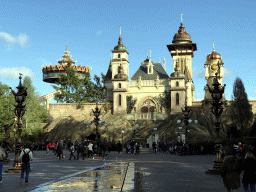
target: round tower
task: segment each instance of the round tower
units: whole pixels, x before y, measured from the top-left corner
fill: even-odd
[[[43,77],[43,81],[49,83],[56,83],[56,81],[60,78],[60,74],[65,74],[65,68],[67,67],[67,63],[70,61],[72,63],[71,67],[76,70],[77,75],[82,78],[86,72],[91,72],[91,68],[80,65],[81,66],[76,66],[76,61],[70,58],[73,57],[68,53],[70,53],[68,50],[68,46],[66,46],[66,51],[63,53],[65,53],[62,57],[62,59],[58,60],[58,64],[52,65],[53,64],[47,65],[42,67]]]
[[[221,84],[220,86],[222,87],[222,82],[224,75],[223,71],[224,63],[222,60],[222,56],[219,53],[215,52],[214,45],[214,40],[213,42],[213,51],[209,54],[207,55],[205,65],[204,63],[205,73],[205,79],[207,80],[207,84],[212,87],[213,82],[214,78],[216,78],[215,74],[217,71],[218,75],[217,78],[219,83]],[[212,98],[207,86],[204,87],[205,93],[205,99],[208,100],[212,100]],[[222,100],[225,100],[225,97],[223,92]]]

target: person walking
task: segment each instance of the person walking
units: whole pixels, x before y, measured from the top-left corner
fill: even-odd
[[[133,139],[130,144],[131,146],[131,155],[134,155],[134,149],[135,143]]]
[[[74,160],[76,160],[75,157],[74,152],[75,154],[75,148],[73,144],[73,143],[70,144],[71,146],[69,150],[70,152],[70,156],[69,160],[71,160],[71,157],[74,157]]]
[[[118,153],[119,155],[122,147],[122,146],[120,142],[121,141],[118,141],[117,146]]]
[[[129,144],[128,140],[125,145],[126,150],[126,154],[128,154],[129,149],[128,148]]]
[[[3,162],[6,157],[6,153],[4,149],[5,148],[0,147],[0,183],[2,183],[2,174]]]
[[[81,145],[79,142],[76,149],[77,153],[77,161],[79,159],[79,155],[82,153],[82,149],[80,145]]]
[[[88,159],[90,156],[90,154],[93,158],[93,145],[91,141],[88,146]]]
[[[51,147],[51,143],[48,143],[46,146],[46,150],[47,148],[46,153],[48,156],[49,154],[48,155],[49,151],[49,150]]]
[[[62,146],[63,145],[59,144],[57,146],[56,154],[57,152],[57,157],[60,161],[61,159],[61,155],[63,158],[63,154],[62,150],[63,152]]]
[[[153,149],[153,153],[157,154],[156,153],[156,150],[157,146],[155,142],[154,141],[152,145]]]
[[[84,144],[82,147],[82,153],[83,161],[86,156],[88,152],[88,150],[86,149],[88,149],[86,145]]]
[[[242,163],[243,177],[242,181],[244,190],[245,192],[249,192],[249,183],[250,185],[250,190],[251,192],[255,192],[256,174],[256,161],[255,157],[252,152],[247,152],[245,156],[245,158],[243,162]]]
[[[227,156],[225,158],[223,163],[221,167],[221,177],[223,178],[223,182],[226,189],[226,192],[231,192],[231,189],[235,189],[232,191],[237,191],[236,188],[237,190],[240,186],[240,180],[241,166],[237,160],[236,157],[236,150],[233,148],[232,150],[227,152]]]
[[[20,158],[22,162],[21,169],[21,177],[20,182],[21,184],[24,178],[24,172],[26,172],[25,183],[28,183],[28,179],[30,168],[30,162],[32,161],[33,157],[31,152],[29,148],[24,149],[26,150],[22,150],[20,155],[19,160]]]

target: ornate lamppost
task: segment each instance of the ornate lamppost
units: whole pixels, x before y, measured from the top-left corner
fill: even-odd
[[[222,163],[220,151],[220,140],[219,133],[220,125],[219,118],[223,111],[223,106],[222,108],[223,103],[222,101],[220,102],[221,98],[222,100],[222,95],[224,92],[224,91],[226,84],[221,88],[218,87],[221,85],[218,81],[217,77],[218,73],[215,73],[216,77],[215,79],[214,77],[214,83],[212,84],[214,87],[212,90],[207,83],[207,86],[214,102],[210,103],[212,104],[211,110],[212,112],[215,116],[217,120],[218,121],[214,124],[216,125],[217,138],[215,144],[216,142],[216,154],[217,158],[214,161],[214,169],[212,170],[209,169],[206,173],[213,174],[220,174],[220,168]]]
[[[192,120],[190,119],[189,118],[189,114],[191,110],[190,107],[189,109],[185,103],[185,107],[184,111],[181,107],[184,117],[184,123],[186,126],[185,137],[185,141],[186,145],[188,143],[187,134],[189,130],[188,129],[188,125],[193,122]],[[181,122],[181,120],[179,120],[178,119],[177,124],[180,124]],[[198,122],[196,119],[194,122],[197,123],[198,123]]]
[[[22,77],[20,76],[22,75],[21,73],[19,78],[20,80],[18,87],[16,87],[18,90],[17,94],[13,91],[11,87],[10,88],[12,92],[15,97],[15,101],[19,104],[15,106],[15,108],[14,112],[18,119],[18,124],[17,122],[18,127],[18,131],[17,129],[18,135],[18,139],[16,149],[16,153],[14,162],[13,167],[13,169],[10,169],[5,172],[10,173],[20,173],[21,171],[21,161],[19,158],[21,151],[21,139],[22,127],[22,123],[21,119],[22,117],[25,113],[26,109],[25,110],[25,105],[23,105],[23,102],[25,102],[27,94],[27,88],[22,85],[21,81]]]
[[[88,124],[92,124],[92,122],[94,122],[96,126],[96,142],[98,143],[99,136],[98,129],[98,124],[99,126],[102,122],[101,122],[99,117],[100,115],[101,110],[99,110],[98,106],[98,102],[96,105],[95,111],[92,109],[93,112],[95,117],[93,121],[91,122],[92,121],[88,121]],[[107,121],[105,121],[102,123],[107,124]]]

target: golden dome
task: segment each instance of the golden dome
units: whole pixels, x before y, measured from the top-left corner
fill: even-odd
[[[216,64],[212,64],[214,65],[211,65],[211,69],[213,70],[217,70],[218,68]]]

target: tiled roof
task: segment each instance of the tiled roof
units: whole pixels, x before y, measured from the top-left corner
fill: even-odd
[[[138,79],[139,79],[139,76],[141,76],[141,79],[156,79],[158,74],[159,78],[169,78],[168,74],[166,72],[160,63],[154,63],[153,61],[153,74],[147,74],[147,64],[142,64],[136,72],[132,77],[131,79],[133,80]]]

